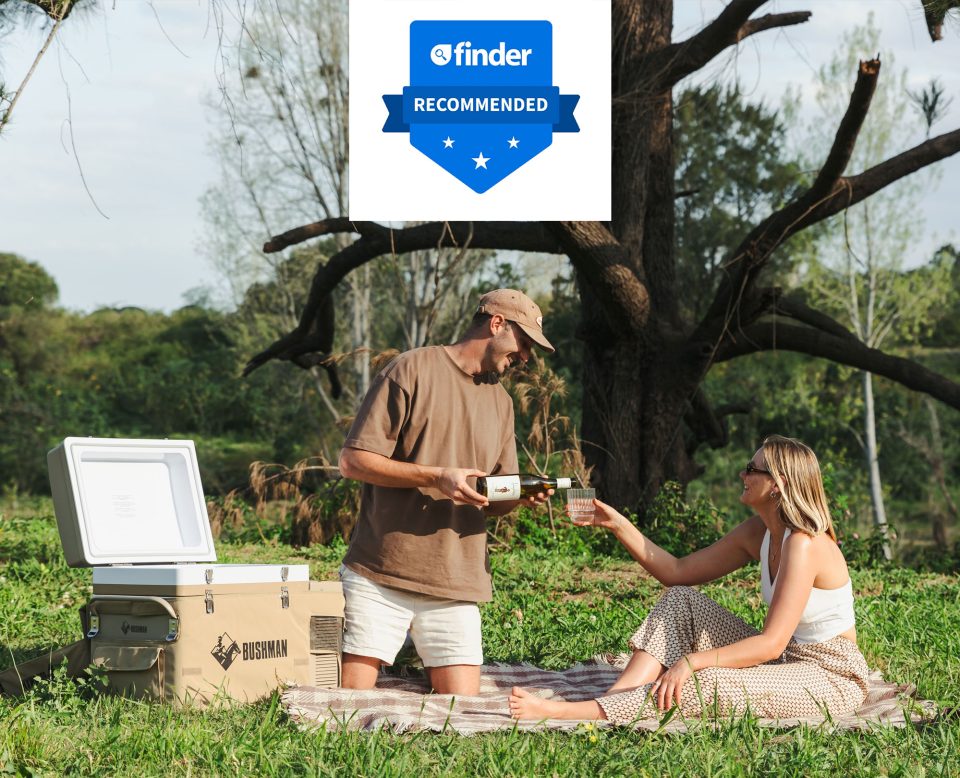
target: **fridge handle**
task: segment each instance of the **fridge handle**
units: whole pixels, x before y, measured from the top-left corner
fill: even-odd
[[[168,623],[168,633],[165,638],[165,642],[173,642],[179,637],[179,616],[168,601],[160,597],[145,595],[92,595],[89,606],[90,620],[90,628],[87,634],[87,638],[94,638],[99,633],[99,615],[97,611],[97,604],[101,601],[142,602],[149,602],[161,606],[170,616]]]

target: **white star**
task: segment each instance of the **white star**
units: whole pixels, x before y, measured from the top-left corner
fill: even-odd
[[[452,148],[455,142],[456,141],[452,140],[449,136],[447,138],[443,140],[444,148]]]
[[[509,147],[510,148],[517,148],[518,146],[519,141],[514,137],[513,137],[508,141]]]
[[[487,170],[486,165],[490,158],[485,158],[481,151],[478,157],[472,159],[476,164],[476,170],[482,167]]]

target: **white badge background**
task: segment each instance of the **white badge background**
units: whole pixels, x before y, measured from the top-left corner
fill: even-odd
[[[385,221],[458,220],[609,220],[611,216],[611,133],[610,0],[350,0],[350,127],[349,218],[356,220]],[[564,94],[581,95],[574,114],[580,128],[580,133],[554,133],[551,146],[483,194],[478,194],[410,145],[408,133],[382,133],[387,111],[381,95],[400,94],[409,83],[409,23],[420,19],[517,20],[549,20],[553,26],[553,84]]]

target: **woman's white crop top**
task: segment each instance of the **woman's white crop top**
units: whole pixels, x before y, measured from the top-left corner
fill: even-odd
[[[827,590],[814,587],[803,611],[793,637],[797,642],[806,643],[825,642],[855,626],[855,617],[853,603],[852,584],[848,576],[848,582],[841,587]],[[761,589],[763,598],[769,607],[772,600],[776,582],[770,582],[769,554],[770,533],[767,529],[762,542],[760,554],[761,568]],[[786,529],[783,540],[785,542],[791,531]]]

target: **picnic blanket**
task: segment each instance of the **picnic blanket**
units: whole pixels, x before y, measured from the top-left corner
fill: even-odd
[[[431,695],[424,677],[381,674],[375,689],[367,691],[294,687],[283,694],[282,705],[293,720],[306,727],[322,727],[329,731],[342,729],[368,731],[388,728],[398,732],[424,730],[470,735],[499,730],[555,730],[576,731],[585,722],[560,720],[516,721],[510,717],[507,699],[511,687],[520,686],[535,690],[540,696],[575,701],[595,698],[611,686],[619,675],[628,656],[624,654],[600,656],[562,671],[543,670],[528,664],[484,664],[481,673],[481,690],[478,696]],[[877,725],[900,726],[933,718],[938,713],[936,704],[915,697],[915,687],[885,682],[878,671],[873,671],[866,701],[854,715],[828,720],[819,717],[800,719],[756,719],[759,726],[790,728],[804,724],[835,729],[864,729]],[[638,720],[631,725],[636,730],[683,732],[693,727],[716,725],[708,720],[685,720],[679,716],[665,716],[661,719]],[[598,721],[595,726],[611,727],[610,722]]]

